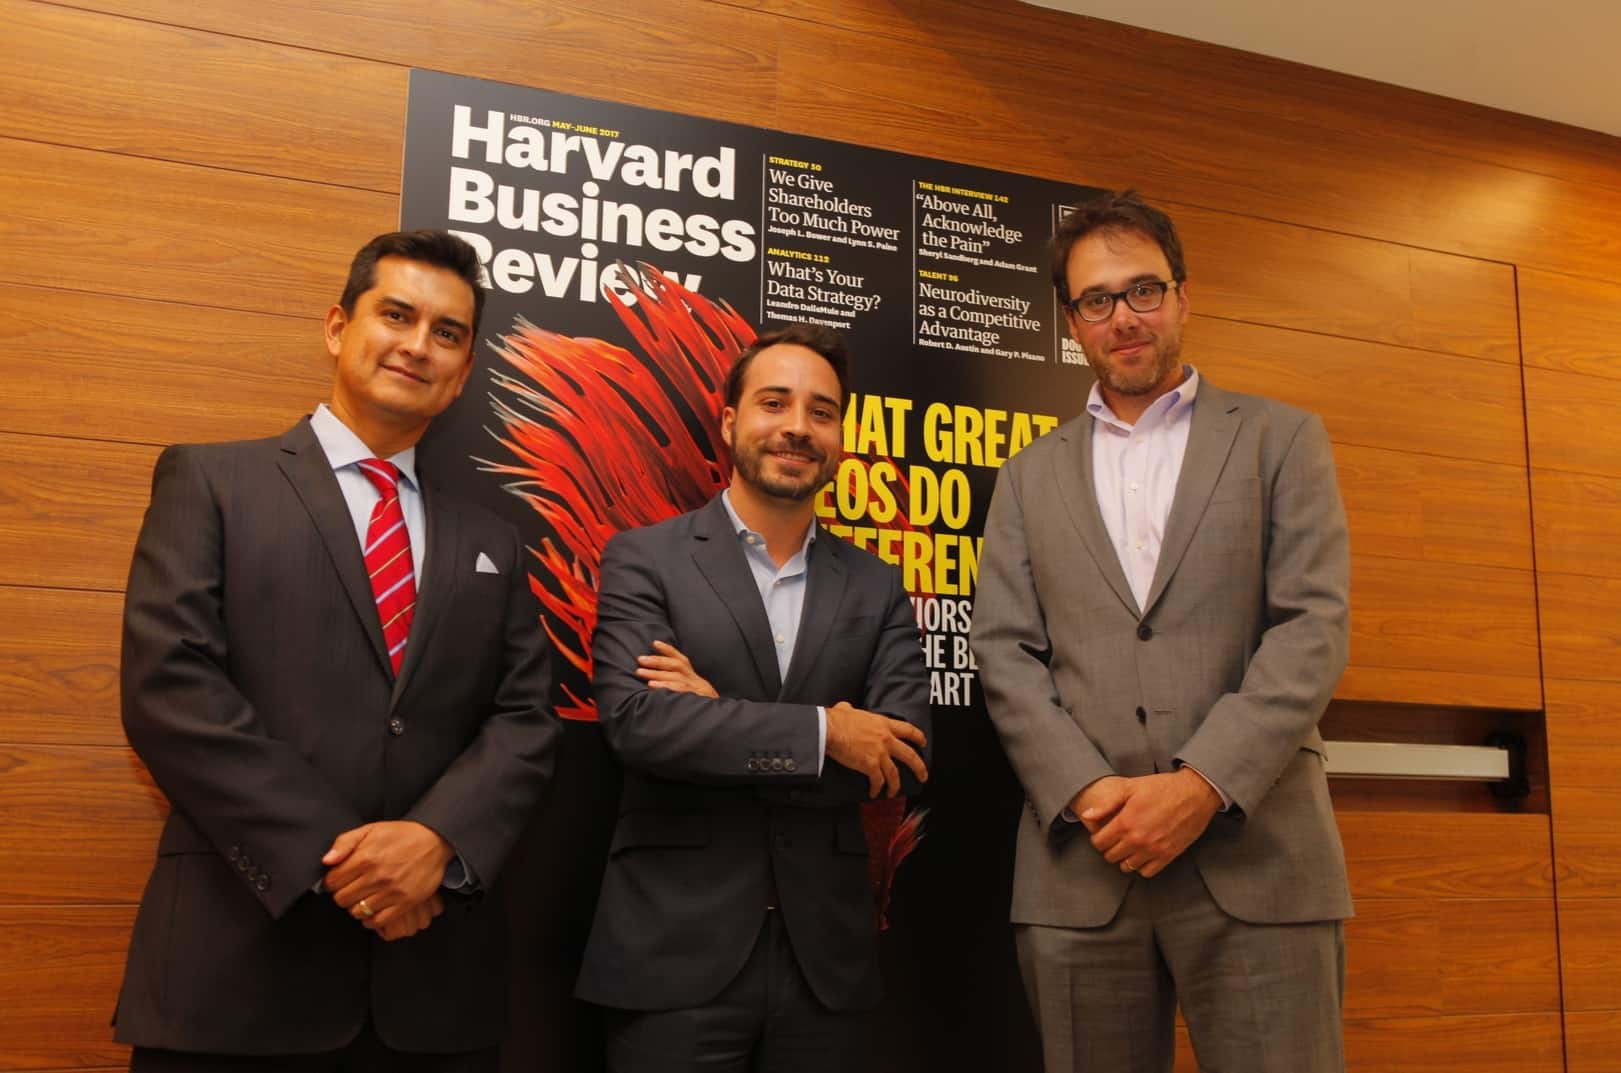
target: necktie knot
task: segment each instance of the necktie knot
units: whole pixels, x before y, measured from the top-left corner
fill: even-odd
[[[372,458],[360,461],[356,464],[382,497],[386,498],[394,494],[400,475],[399,469],[392,463],[381,459]]]

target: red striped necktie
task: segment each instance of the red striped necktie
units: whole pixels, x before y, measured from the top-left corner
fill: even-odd
[[[364,549],[364,560],[374,594],[390,661],[396,676],[401,666],[416,603],[416,591],[410,541],[398,495],[399,470],[391,463],[376,458],[359,461],[359,468],[375,487],[381,497],[371,513]]]

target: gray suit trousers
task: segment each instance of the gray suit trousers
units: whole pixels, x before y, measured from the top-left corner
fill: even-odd
[[[1021,972],[1043,1041],[1045,1073],[1172,1073],[1175,1053],[1175,1010],[1179,999],[1202,1073],[1345,1073],[1340,1024],[1344,984],[1343,924],[1336,920],[1288,924],[1248,924],[1226,914],[1216,905],[1192,861],[1185,855],[1153,879],[1134,878],[1117,915],[1103,927],[1081,928],[1017,925],[1015,931]]]

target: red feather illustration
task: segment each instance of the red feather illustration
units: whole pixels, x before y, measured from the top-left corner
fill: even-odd
[[[511,369],[496,372],[491,408],[498,425],[491,433],[511,457],[507,462],[474,458],[480,469],[506,480],[505,489],[533,508],[547,534],[531,552],[530,584],[542,607],[542,623],[560,655],[575,672],[562,686],[566,699],[557,714],[571,720],[596,721],[597,711],[588,689],[602,548],[617,531],[652,524],[703,505],[728,484],[731,456],[719,433],[724,379],[733,361],[758,333],[731,305],[706,298],[645,264],[618,266],[626,301],[608,287],[602,293],[638,347],[635,352],[599,339],[564,336],[520,317],[494,348]],[[925,809],[903,819],[905,799],[870,801],[864,810],[870,869],[883,927],[895,868],[919,843]],[[892,524],[911,529],[902,512]]]

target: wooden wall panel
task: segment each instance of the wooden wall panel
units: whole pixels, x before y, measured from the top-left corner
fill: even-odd
[[[1566,1009],[1573,1011],[1610,1010],[1621,1009],[1621,973],[1617,973],[1617,952],[1621,947],[1621,898],[1610,897],[1593,899],[1566,896],[1560,899],[1559,921],[1562,955],[1562,974]]]
[[[1387,85],[1370,94],[1367,81],[1319,68],[1305,68],[1265,56],[1044,10],[1010,6],[1000,0],[963,0],[951,5],[932,0],[888,0],[880,5],[863,0],[730,0],[741,6],[903,40],[927,36],[956,51],[972,51],[1062,77],[1073,62],[1076,40],[1107,40],[1110,47],[1103,55],[1085,54],[1087,66],[1102,81],[1159,66],[1177,71],[1177,85],[1186,87],[1186,103],[1225,112],[1240,120],[1265,116],[1269,126],[1300,133],[1302,141],[1347,130],[1373,131],[1388,144],[1406,143],[1433,155],[1452,156],[1539,174],[1547,174],[1621,191],[1614,158],[1614,138],[1564,126],[1552,137],[1547,122]],[[1130,80],[1120,90],[1134,103],[1150,99],[1158,86]]]
[[[0,906],[0,1041],[0,1070],[58,1069],[127,1064],[128,1048],[112,1043],[110,1026],[134,912],[131,906],[36,907]]]
[[[1352,894],[1355,899],[1468,899],[1486,896],[1509,899],[1547,899],[1555,894],[1549,855],[1549,825],[1547,816],[1412,812],[1340,812],[1336,816],[1350,867]]]
[[[1539,599],[1541,611],[1542,646],[1545,672],[1550,678],[1588,679],[1610,681],[1621,680],[1621,578],[1600,578],[1561,574],[1543,574],[1539,580]]]
[[[1335,442],[1525,467],[1524,406],[1518,369],[1508,365],[1453,356],[1417,352],[1387,345],[1229,322],[1194,314],[1184,335],[1184,356],[1223,387],[1264,394],[1319,413]]]
[[[1562,905],[1567,899],[1621,898],[1621,787],[1587,787],[1566,785],[1560,778],[1558,768],[1550,771],[1553,782],[1551,807],[1554,826],[1554,861],[1558,876],[1558,892]],[[1595,745],[1613,748],[1614,742],[1600,742],[1595,736]],[[1621,958],[1621,946],[1614,955]]]
[[[1621,535],[1621,481],[1615,477],[1537,468],[1531,471],[1532,496],[1535,506],[1535,543],[1538,568],[1549,573],[1621,578],[1621,558],[1614,553]]]
[[[1516,1073],[1564,1073],[1561,1021],[1557,1013],[1370,1020],[1346,1019],[1345,1034],[1347,1068],[1356,1073],[1480,1073],[1484,1070],[1512,1070]]]
[[[330,394],[333,364],[322,343],[321,307],[296,318],[30,286],[0,284],[0,377],[8,386],[7,404],[0,418],[0,432],[52,435],[67,430],[82,437],[152,444],[258,437],[278,433]],[[332,265],[326,283],[329,306],[340,294],[343,266]],[[140,405],[131,405],[132,385],[140,385]]]
[[[1609,1010],[1598,1012],[1584,1012],[1568,1011],[1565,1016],[1566,1073],[1613,1073],[1616,1068],[1616,1040],[1621,1037],[1621,1010]]]
[[[1621,675],[1614,681],[1574,680],[1549,677],[1546,683],[1547,738],[1549,767],[1561,786],[1591,788],[1621,788]],[[1615,821],[1621,827],[1621,814]]]
[[[1528,572],[1533,568],[1530,498],[1524,467],[1346,445],[1335,447],[1336,467],[1350,525],[1355,553],[1375,556],[1496,567]]]
[[[1553,898],[1533,899],[1358,899],[1355,917],[1346,924],[1347,948],[1355,954],[1348,958],[1345,1016],[1349,1019],[1482,1013],[1557,1012],[1560,1007],[1560,981]]]
[[[0,585],[0,720],[0,742],[30,744],[123,745],[124,737],[119,721],[118,659],[123,598],[121,593],[29,588]]]
[[[21,283],[306,317],[330,305],[354,251],[370,237],[397,225],[397,199],[392,195],[262,177],[185,164],[158,162],[0,137],[0,202],[9,207],[0,221],[0,282]]]
[[[1189,256],[1190,306],[1204,315],[1291,328],[1326,335],[1518,363],[1512,271],[1509,267],[1323,231],[1196,209],[1182,209],[1176,213],[1177,227]],[[1407,354],[1402,366],[1423,363],[1423,355]],[[1324,302],[1331,293],[1341,300]]]
[[[158,453],[155,448],[0,434],[0,455],[10,463],[0,469],[0,585],[71,587],[121,591],[127,578],[130,554],[149,495],[151,472]]]
[[[687,0],[647,0],[631,6],[610,0],[549,0],[544,4],[513,3],[508,0],[462,0],[458,4],[335,5],[319,0],[282,0],[274,5],[239,1],[199,5],[186,0],[80,0],[77,7],[317,51],[332,51],[404,66],[456,72],[521,85],[539,85],[562,91],[771,127],[775,118],[777,50],[782,21],[721,4]]]
[[[152,864],[161,824],[168,814],[168,804],[129,748],[27,747],[0,745],[0,812],[11,817],[27,816],[27,822],[0,824],[0,858],[8,863],[0,872],[0,905],[130,903],[138,899]]]
[[[1621,380],[1528,367],[1524,371],[1526,416],[1530,465],[1535,469],[1549,469],[1621,478],[1621,422],[1616,419],[1621,412]]]
[[[1338,699],[1364,701],[1385,701],[1397,696],[1411,704],[1442,704],[1469,707],[1503,707],[1526,710],[1540,709],[1542,705],[1542,683],[1540,677],[1529,675],[1511,675],[1477,672],[1459,673],[1421,669],[1362,666],[1354,662],[1356,655],[1353,650],[1353,662],[1348,666],[1335,695]]]
[[[0,67],[0,97],[9,104],[0,114],[0,134],[38,141],[390,192],[398,192],[405,113],[406,70],[319,51],[292,50],[228,36],[16,0],[0,0],[0,25],[7,26],[8,62]],[[331,116],[332,123],[311,123],[315,116]]]
[[[1158,197],[1499,261],[1527,260],[1556,270],[1613,277],[1617,273],[1605,236],[1621,229],[1621,206],[1581,184],[1465,159],[1437,156],[1431,147],[1393,145],[1362,118],[1337,127],[1318,114],[1304,115],[1299,101],[1278,111],[1253,105],[1252,85],[1206,85],[1166,105],[1163,74],[1180,43],[1161,35],[1085,20],[1063,19],[1056,35],[1022,34],[1013,57],[957,36],[944,18],[924,42],[852,37],[836,27],[814,27],[795,35],[796,49],[782,53],[781,107],[785,128],[815,132],[844,126],[856,114],[879,141],[902,150],[1008,168],[1009,140],[973,121],[982,113],[1023,112],[1050,137],[1050,147],[1027,150],[1030,170],[1067,180],[1138,186]],[[945,104],[920,72],[938,72],[961,88],[973,107],[960,127],[938,129],[935,109]],[[1083,100],[1090,111],[1088,123],[1057,123],[1053,118]],[[1204,60],[1192,82],[1217,82],[1223,61]],[[836,61],[844,78],[826,79],[827,64]],[[1107,46],[1075,48],[1082,34]]]
[[[1439,569],[1421,562],[1353,554],[1351,587],[1351,663],[1363,667],[1388,667],[1533,677],[1539,675],[1535,591],[1531,572],[1461,565]]]
[[[1512,1070],[1516,1073],[1567,1073],[1563,1058],[1560,1020],[1558,1014],[1516,1014],[1510,1015],[1375,1019],[1347,1018],[1345,1025],[1345,1054],[1348,1073],[1480,1073],[1484,1070]],[[1175,1073],[1198,1073],[1186,1031],[1179,1031]]]
[[[1604,280],[1521,269],[1517,276],[1525,362],[1528,366],[1621,380],[1621,284]]]

